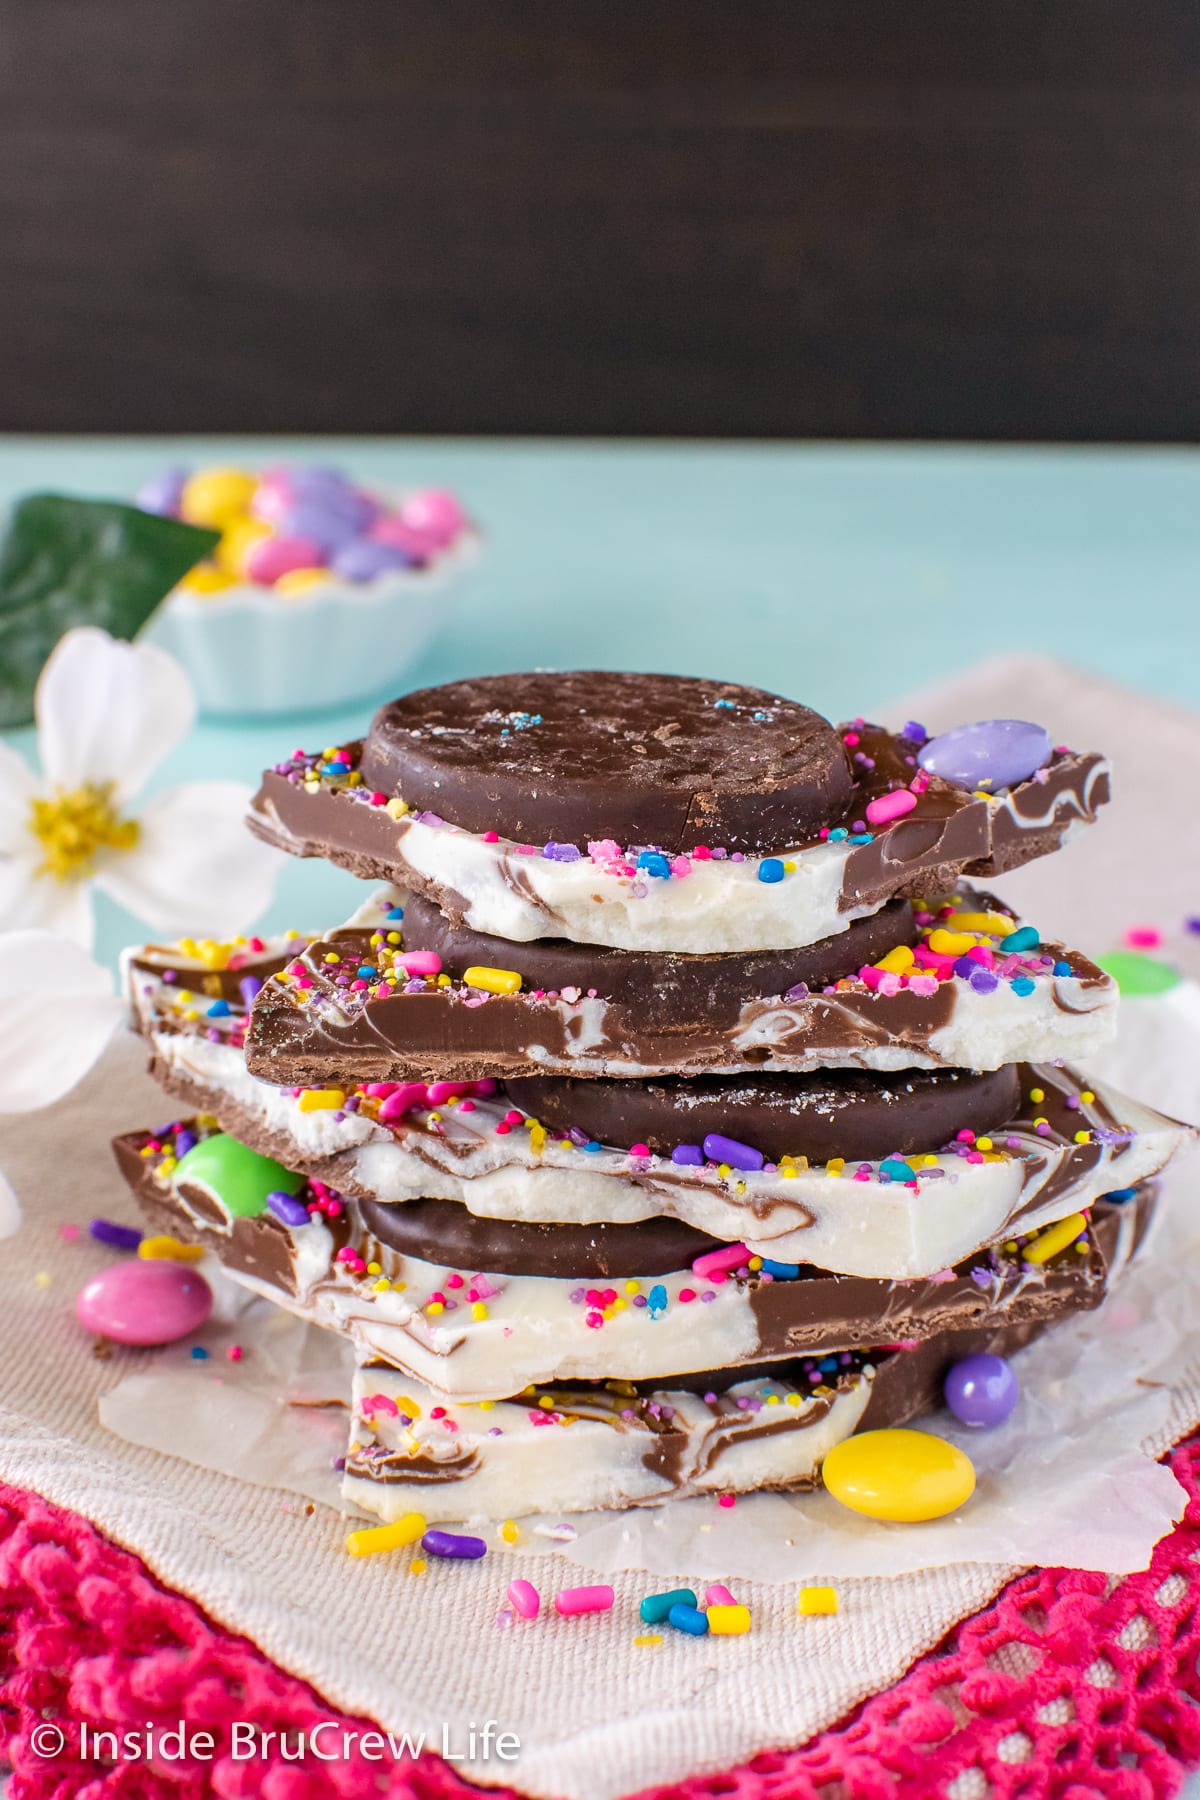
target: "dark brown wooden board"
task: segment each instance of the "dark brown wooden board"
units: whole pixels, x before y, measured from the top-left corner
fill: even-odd
[[[0,0],[0,429],[708,434],[1188,440],[1200,436],[1200,18],[1195,0],[727,0]]]

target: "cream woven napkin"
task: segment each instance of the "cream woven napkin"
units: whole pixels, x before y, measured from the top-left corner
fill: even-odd
[[[332,1704],[394,1728],[425,1732],[436,1749],[444,1727],[492,1719],[522,1742],[517,1762],[463,1764],[470,1777],[570,1800],[604,1800],[687,1775],[720,1770],[770,1746],[801,1742],[898,1677],[959,1618],[980,1607],[1015,1571],[1007,1566],[971,1564],[843,1585],[838,1618],[797,1620],[794,1586],[738,1583],[755,1627],[744,1639],[692,1640],[668,1632],[658,1649],[634,1648],[636,1602],[650,1584],[638,1574],[616,1575],[617,1607],[607,1615],[498,1629],[503,1584],[522,1574],[544,1586],[547,1562],[515,1552],[489,1565],[433,1564],[422,1578],[387,1557],[353,1563],[343,1552],[344,1520],[322,1505],[309,1516],[295,1499],[134,1446],[100,1427],[96,1406],[115,1369],[90,1355],[70,1308],[79,1285],[109,1258],[89,1244],[62,1240],[58,1226],[98,1215],[132,1218],[132,1205],[106,1150],[111,1133],[161,1120],[171,1110],[141,1070],[141,1046],[122,1040],[76,1094],[50,1114],[0,1121],[0,1164],[26,1209],[22,1233],[0,1245],[0,1476],[85,1515],[224,1624],[253,1638],[271,1658],[312,1682]],[[937,727],[984,715],[1045,717],[1063,740],[1110,749],[1119,765],[1119,799],[1110,819],[1056,857],[1004,883],[1040,925],[1100,949],[1136,920],[1175,927],[1200,906],[1200,856],[1173,772],[1200,762],[1200,719],[1046,663],[996,663],[894,711]],[[1200,1422],[1200,1369],[1182,1369],[1158,1449]],[[153,1355],[121,1352],[121,1370],[153,1366]],[[1200,942],[1178,932],[1169,947],[1188,960]]]

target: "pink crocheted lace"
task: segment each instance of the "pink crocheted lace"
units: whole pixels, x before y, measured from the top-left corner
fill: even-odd
[[[727,1773],[654,1789],[641,1800],[900,1800],[923,1795],[946,1800],[1159,1800],[1176,1792],[1186,1768],[1200,1762],[1200,1439],[1175,1450],[1172,1463],[1190,1498],[1185,1519],[1157,1548],[1149,1571],[1119,1581],[1068,1569],[1036,1571],[1015,1580],[989,1608],[958,1626],[939,1650],[924,1658],[892,1689],[865,1702],[852,1718],[797,1750],[767,1753]],[[244,1718],[293,1737],[323,1718],[338,1717],[306,1684],[280,1670],[249,1643],[214,1626],[191,1602],[159,1585],[133,1555],[116,1547],[79,1518],[0,1484],[0,1745],[14,1768],[9,1800],[326,1800],[479,1800],[480,1794],[435,1755],[405,1764],[354,1759],[310,1768],[281,1761],[221,1758],[232,1720]],[[216,1737],[217,1758],[159,1775],[138,1764],[84,1765],[77,1755],[80,1725],[111,1730],[179,1720]],[[53,1761],[38,1758],[31,1739],[48,1722],[62,1727],[68,1748]],[[515,1800],[512,1790],[487,1790],[493,1800]]]

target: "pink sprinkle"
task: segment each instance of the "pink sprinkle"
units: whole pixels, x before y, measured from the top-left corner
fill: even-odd
[[[435,976],[442,971],[442,961],[439,954],[429,951],[414,951],[400,953],[395,959],[410,976]]]
[[[712,1584],[705,1590],[704,1601],[705,1607],[720,1605],[732,1605],[736,1604],[733,1596],[725,1586],[720,1584]]]
[[[473,1290],[479,1298],[485,1300],[492,1297],[500,1291],[491,1283],[486,1275],[481,1273],[474,1277]]]
[[[381,806],[387,803],[388,796],[381,792],[377,791],[371,793],[369,797],[369,803],[374,806]]]
[[[693,1302],[696,1297],[695,1291],[690,1288],[684,1288],[679,1291],[678,1297],[679,1301],[685,1304]]]
[[[228,1347],[226,1354],[228,1360],[232,1362],[237,1362],[243,1359],[244,1352],[242,1346],[234,1344]]]
[[[248,941],[248,948],[251,952],[258,953],[262,952],[265,948],[265,944],[261,938],[257,936],[252,936]]]
[[[563,1590],[555,1597],[555,1609],[560,1615],[570,1616],[607,1611],[614,1607],[614,1589],[608,1585],[596,1585]]]
[[[452,1271],[446,1278],[445,1284],[447,1288],[456,1289],[463,1287],[464,1283],[462,1275]]]
[[[677,878],[682,878],[691,874],[691,861],[685,856],[680,855],[672,859],[671,866],[672,875]]]
[[[718,1496],[718,1505],[726,1509],[734,1507],[736,1497],[732,1494],[723,1494]]]
[[[507,1591],[508,1600],[516,1613],[522,1618],[529,1619],[537,1617],[540,1609],[540,1593],[529,1581],[517,1579],[510,1584]]]
[[[416,1082],[400,1083],[385,1100],[380,1108],[378,1117],[382,1123],[399,1118],[413,1108],[426,1104],[426,1087],[424,1083]]]
[[[649,1157],[651,1153],[649,1147],[643,1143],[639,1143],[631,1146],[629,1153],[630,1157]]]
[[[71,1224],[62,1224],[59,1228],[59,1234],[61,1239],[67,1242],[75,1242],[79,1237],[79,1229],[77,1225]]]
[[[598,1329],[602,1327],[604,1323],[603,1315],[599,1310],[591,1309],[585,1315],[585,1324],[592,1329]]]
[[[486,843],[496,843],[500,840],[498,834],[494,831],[488,831],[482,835],[482,841]]]
[[[375,1413],[380,1412],[394,1417],[398,1415],[398,1407],[395,1401],[385,1394],[377,1394],[368,1398],[364,1398],[360,1404],[360,1413],[365,1419]]]
[[[702,861],[711,860],[712,856],[712,850],[708,846],[698,845],[693,848],[692,855],[692,859]]]
[[[693,1273],[702,1280],[715,1279],[718,1274],[730,1269],[736,1269],[744,1263],[749,1253],[747,1247],[743,1242],[732,1245],[724,1246],[696,1257],[691,1265]]]
[[[908,789],[900,788],[871,800],[866,807],[866,820],[872,824],[883,824],[898,818],[915,808],[917,801],[916,795]]]
[[[1150,949],[1160,946],[1163,940],[1161,931],[1157,928],[1149,926],[1134,926],[1126,930],[1124,937],[1126,944],[1134,948],[1143,949]]]
[[[860,743],[860,738],[858,732],[850,731],[844,734],[843,742],[847,747],[854,748]]]
[[[461,1102],[459,1112],[469,1113],[476,1110],[475,1102],[470,1099],[466,1099]]]
[[[474,1084],[470,1082],[438,1081],[428,1085],[425,1090],[427,1103],[432,1106],[441,1106],[449,1099],[471,1094]]]

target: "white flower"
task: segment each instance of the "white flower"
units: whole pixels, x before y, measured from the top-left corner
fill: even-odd
[[[35,697],[41,781],[12,748],[0,744],[0,930],[40,926],[90,947],[93,933],[91,886],[96,886],[159,933],[229,936],[251,923],[270,901],[280,854],[252,837],[242,823],[250,790],[228,781],[189,782],[157,796],[131,814],[128,806],[154,769],[193,727],[197,705],[186,672],[171,656],[154,646],[121,642],[87,627],[66,632],[42,670]]]
[[[52,1104],[73,1088],[102,1053],[126,1009],[115,993],[113,975],[77,944],[48,932],[22,929],[0,936],[0,1041],[5,1047],[0,1063],[0,1112],[22,1112]],[[0,1191],[0,1236],[4,1235],[4,1195]]]

